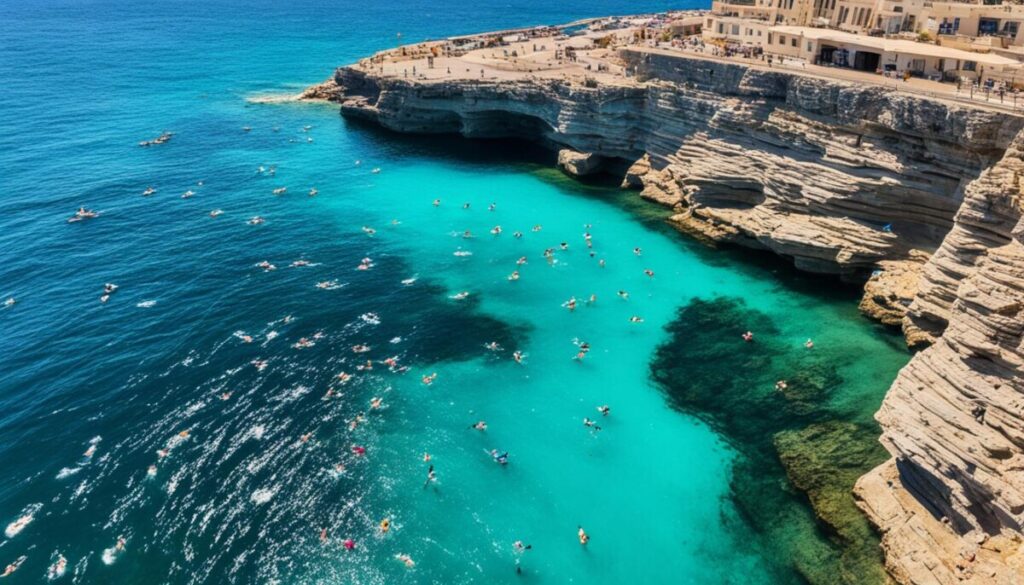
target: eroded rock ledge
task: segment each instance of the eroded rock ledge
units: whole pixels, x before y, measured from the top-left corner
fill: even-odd
[[[678,228],[706,240],[766,249],[792,259],[799,268],[867,283],[862,310],[888,324],[901,324],[911,345],[932,346],[915,356],[899,375],[877,417],[884,429],[883,442],[894,458],[857,484],[861,505],[883,533],[889,572],[903,583],[1024,583],[1021,541],[1024,505],[1024,225],[1021,221],[1024,119],[1018,116],[903,94],[895,90],[629,47],[618,52],[617,62],[632,75],[578,81],[525,74],[497,79],[462,78],[419,80],[378,73],[371,61],[338,69],[333,78],[310,93],[339,102],[343,115],[367,119],[399,132],[460,134],[467,137],[522,137],[561,151],[558,164],[574,175],[586,175],[610,167],[627,168],[622,185],[677,211],[671,220]]]

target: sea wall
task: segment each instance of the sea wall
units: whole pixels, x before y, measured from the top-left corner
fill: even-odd
[[[399,132],[460,134],[469,137],[523,137],[558,149],[560,165],[574,175],[626,168],[623,185],[676,210],[672,220],[678,228],[703,239],[770,250],[793,261],[800,269],[866,282],[862,311],[887,323],[901,325],[911,345],[926,346],[899,375],[877,417],[883,428],[883,443],[894,458],[858,482],[860,505],[883,533],[889,572],[903,583],[1020,583],[1024,568],[1020,537],[1024,516],[1024,274],[1024,226],[1021,222],[1024,120],[1019,116],[901,93],[895,90],[687,56],[628,49],[618,55],[631,75],[578,80],[530,77],[420,81],[375,75],[367,66],[342,67],[314,95],[339,101],[343,115],[367,119]]]

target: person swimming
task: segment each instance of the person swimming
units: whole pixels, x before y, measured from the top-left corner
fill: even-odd
[[[606,405],[602,405],[597,407],[598,412],[599,412],[604,416],[608,416],[610,413],[610,407]]]
[[[649,269],[645,269],[644,272],[644,274],[650,278],[652,278],[654,277],[654,273],[653,271]]]
[[[564,306],[571,312],[575,310],[577,303],[575,297],[570,297],[570,299],[562,306]]]
[[[775,384],[775,390],[780,392],[785,390],[789,387],[788,386],[787,382],[784,380],[778,380]]]
[[[343,542],[343,546],[345,549],[350,551],[355,549],[356,543],[352,538],[346,538]]]
[[[526,256],[521,256],[516,262],[517,266],[521,266],[527,264],[528,261]]]
[[[390,530],[391,522],[389,518],[383,518],[379,524],[380,532],[382,533],[386,533]]]
[[[510,281],[518,281],[520,277],[520,275],[518,271],[514,271],[506,278]]]
[[[517,350],[515,351],[514,351],[512,356],[514,361],[519,364],[523,364],[523,361],[525,356],[521,351]]]
[[[25,555],[22,555],[13,562],[7,565],[2,573],[0,573],[0,577],[7,577],[16,572],[27,558]]]
[[[481,420],[469,426],[471,427],[468,428],[480,431],[487,431],[487,425],[485,421]]]
[[[436,372],[429,375],[424,375],[421,379],[422,383],[429,386],[435,381],[437,377],[437,373]]]
[[[640,247],[636,247],[633,249],[633,253],[637,256],[641,256],[642,255],[642,251]]]
[[[585,531],[580,525],[578,528],[578,537],[580,544],[584,546],[587,545],[590,539],[589,535]]]
[[[432,482],[436,482],[436,474],[435,470],[434,465],[431,464],[428,469],[427,477],[423,487],[425,487]]]
[[[489,232],[493,235],[499,235],[502,233],[502,229],[500,225],[495,225]]]
[[[617,295],[624,300],[628,300],[629,296],[628,292],[623,290],[619,290],[618,292],[617,290]]]
[[[441,202],[442,201],[438,198],[433,200],[433,206],[437,207],[440,206]]]
[[[513,233],[513,237],[517,239],[519,239],[523,237],[523,233],[520,231],[514,231]]]
[[[495,463],[502,465],[507,465],[509,456],[508,452],[501,453],[496,449],[491,449],[490,454]]]
[[[809,337],[804,343],[805,348],[810,349],[814,348],[814,344],[813,342]]]
[[[629,318],[630,323],[643,323],[644,319],[641,317],[634,315]]]
[[[525,544],[520,540],[516,540],[513,544],[513,550],[516,556],[515,559],[516,573],[521,575],[522,571],[520,563],[522,555],[527,551],[532,549],[532,545]]]
[[[748,332],[743,333],[742,338],[745,342],[752,342],[754,339],[754,334],[750,331],[746,331]]]
[[[587,417],[583,417],[583,425],[596,431],[600,431],[601,427],[594,421]]]
[[[408,554],[402,553],[395,554],[395,558],[402,562],[408,568],[412,568],[415,566],[415,562],[413,560]]]

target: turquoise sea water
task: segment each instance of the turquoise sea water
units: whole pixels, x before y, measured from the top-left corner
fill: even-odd
[[[39,582],[59,553],[69,560],[65,580],[83,583],[623,583],[791,583],[841,564],[842,539],[815,523],[805,498],[787,482],[772,444],[781,433],[835,420],[864,429],[906,355],[899,339],[857,316],[853,291],[793,272],[771,257],[705,249],[665,228],[662,211],[608,186],[581,185],[550,169],[550,156],[522,144],[400,137],[340,119],[335,107],[305,104],[250,106],[248,95],[295,90],[327,77],[333,67],[404,40],[681,6],[652,2],[355,2],[47,2],[15,0],[0,33],[0,296],[18,301],[0,312],[0,526],[33,511],[28,527],[0,542],[0,566],[27,557],[9,583]],[[814,392],[778,398],[770,384],[787,376]],[[100,211],[99,219],[70,225],[64,221],[81,205]],[[756,352],[738,337],[750,321],[760,326]],[[170,143],[145,149],[136,144],[167,130],[176,133]],[[106,304],[98,300],[107,281],[121,287]],[[490,449],[510,453],[505,467],[491,460]],[[579,525],[593,538],[585,548],[576,541]],[[582,360],[573,359],[582,340],[592,347]],[[517,555],[516,539],[533,546]],[[593,234],[594,258],[584,243]]]

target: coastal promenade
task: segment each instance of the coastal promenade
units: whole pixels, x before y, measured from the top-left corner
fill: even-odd
[[[724,55],[716,47],[704,44],[679,46],[666,42],[632,42],[603,46],[596,42],[605,32],[573,35],[551,34],[455,53],[434,49],[438,56],[431,55],[431,47],[445,47],[444,42],[434,41],[381,52],[356,64],[355,68],[384,77],[401,78],[425,82],[447,80],[479,79],[497,81],[511,81],[519,79],[562,79],[570,83],[584,84],[589,79],[606,84],[635,84],[620,55],[620,51],[626,51],[724,63],[733,63],[758,70],[780,70],[807,77],[883,87],[898,92],[997,111],[1024,112],[1024,97],[1014,93],[998,94],[915,77],[904,79],[845,68],[820,66],[794,59],[767,61],[762,57],[746,57],[740,54]],[[483,42],[510,32],[526,37],[522,31],[501,31],[461,37],[455,39]],[[629,38],[633,30],[626,28],[615,31],[616,38]]]

